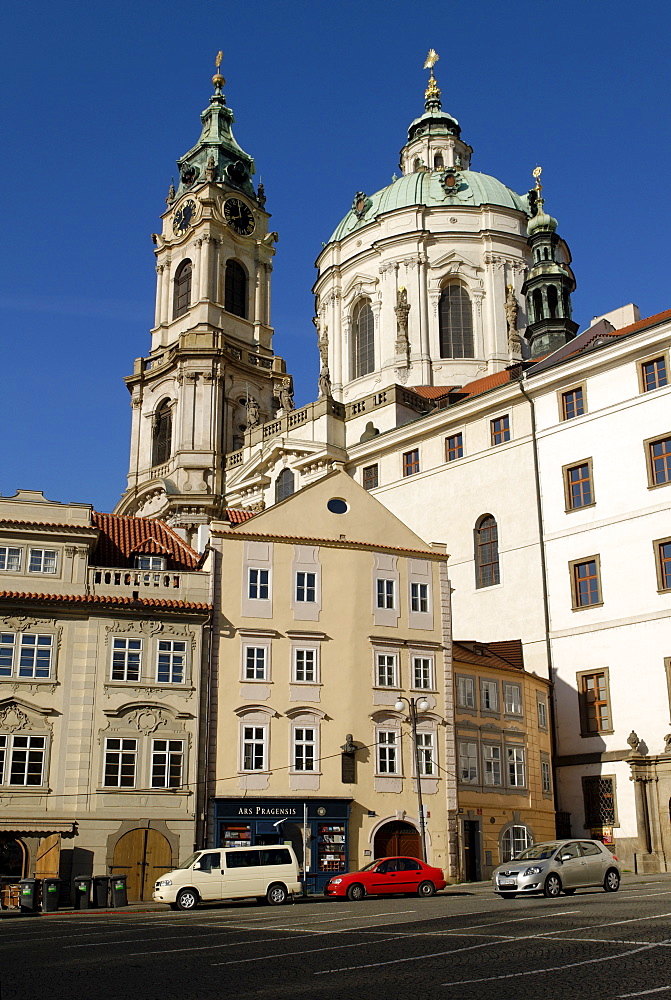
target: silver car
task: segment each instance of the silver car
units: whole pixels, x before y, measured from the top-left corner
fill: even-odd
[[[616,856],[598,840],[557,840],[533,845],[517,855],[514,859],[499,866],[492,874],[494,891],[504,898],[513,898],[517,895],[540,894],[550,898],[558,897],[562,891],[569,896],[578,888],[592,886],[602,886],[606,892],[616,892],[620,884],[620,868]]]

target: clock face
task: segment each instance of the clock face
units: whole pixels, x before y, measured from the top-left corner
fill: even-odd
[[[176,235],[181,235],[187,231],[191,224],[197,208],[195,201],[193,199],[189,199],[181,206],[176,211],[173,218],[173,230]]]
[[[224,206],[224,216],[227,222],[235,232],[241,235],[250,235],[254,232],[255,222],[253,214],[246,204],[240,200],[235,198],[228,199]]]

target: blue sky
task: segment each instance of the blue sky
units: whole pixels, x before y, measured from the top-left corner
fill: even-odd
[[[445,108],[460,121],[463,137],[474,147],[473,169],[492,174],[521,193],[530,188],[532,167],[542,164],[547,207],[571,247],[577,283],[573,315],[583,328],[593,316],[633,300],[646,316],[671,307],[668,258],[671,71],[667,49],[671,18],[667,4],[615,0],[474,2],[463,5],[260,0],[253,4],[140,0],[111,3],[36,0],[5,11],[3,28],[4,240],[0,297],[2,373],[0,493],[11,496],[18,488],[41,489],[49,499],[89,502],[101,511],[111,510],[126,486],[130,406],[123,378],[132,371],[133,358],[147,353],[153,316],[155,271],[150,234],[156,230],[176,160],[193,145],[199,134],[199,114],[209,100],[215,52],[223,48],[227,101],[236,114],[235,138],[255,159],[280,238],[273,275],[275,346],[294,374],[297,406],[314,397],[317,371],[312,294],[314,260],[359,189],[372,193],[390,182],[409,122],[423,111],[425,52],[435,46],[441,57],[436,70]]]

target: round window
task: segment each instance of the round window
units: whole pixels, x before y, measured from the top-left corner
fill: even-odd
[[[327,503],[327,508],[330,512],[338,514],[343,514],[347,512],[349,508],[347,502],[339,498],[332,498]]]

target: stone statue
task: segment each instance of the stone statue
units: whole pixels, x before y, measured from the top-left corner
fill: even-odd
[[[175,199],[176,194],[174,184],[174,177],[170,185],[166,199],[166,202],[169,206]]]
[[[318,342],[318,347],[320,356],[321,368],[328,368],[328,327],[326,324],[322,331],[319,317],[314,317],[313,322],[317,330]]]
[[[206,179],[208,182],[212,182],[216,180],[216,168],[215,161],[213,155],[210,155],[207,162],[205,174],[206,174]]]
[[[664,737],[665,744],[665,748],[663,752],[666,754],[671,754],[671,732]]]
[[[331,398],[332,394],[332,389],[329,370],[327,366],[323,366],[320,371],[318,383],[319,391],[319,397]]]
[[[278,393],[278,397],[281,409],[286,412],[294,409],[294,402],[292,389],[290,383],[286,382],[279,387]]]
[[[398,288],[397,297],[397,303],[394,309],[397,320],[397,334],[395,346],[397,356],[403,356],[407,358],[409,349],[408,330],[408,317],[411,306],[408,302],[407,289],[402,286]]]
[[[505,311],[507,323],[509,345],[514,348],[520,344],[520,338],[517,332],[517,323],[519,308],[515,295],[513,286],[509,283],[506,287]]]
[[[638,751],[639,746],[641,742],[640,739],[634,730],[632,731],[627,739],[627,742],[631,749],[634,753]]]
[[[257,201],[259,205],[263,208],[265,204],[267,199],[265,195],[265,189],[263,183],[259,182],[257,193]]]
[[[250,429],[259,425],[260,421],[260,408],[258,402],[252,397],[248,397],[246,404],[247,418],[247,428]]]

